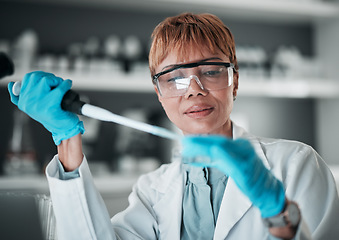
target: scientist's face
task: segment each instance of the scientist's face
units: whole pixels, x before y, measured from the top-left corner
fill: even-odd
[[[178,128],[182,130],[184,134],[222,134],[232,137],[232,132],[230,116],[233,106],[233,97],[237,95],[238,79],[238,74],[234,72],[233,84],[225,88],[217,90],[209,90],[201,88],[194,79],[191,82],[187,92],[182,96],[167,98],[161,96],[156,88],[155,89],[159,99],[168,117]],[[183,61],[178,61],[177,55],[175,51],[169,54],[155,69],[157,73],[165,70],[176,64],[180,64],[204,61],[211,62],[230,62],[228,57],[221,52],[212,55],[209,51],[192,50],[188,57]],[[186,70],[192,75],[196,75],[197,68],[191,68]]]

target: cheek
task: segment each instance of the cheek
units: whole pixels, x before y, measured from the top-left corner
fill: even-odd
[[[231,89],[224,89],[226,90],[219,91],[215,91],[214,94],[213,93],[215,100],[216,98],[218,102],[222,111],[226,111],[228,114],[233,108],[233,94]]]
[[[176,120],[179,116],[178,108],[179,104],[179,102],[177,99],[173,98],[168,98],[170,99],[159,99],[164,110],[169,119],[173,122],[176,123]]]

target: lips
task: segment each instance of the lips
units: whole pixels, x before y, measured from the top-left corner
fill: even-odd
[[[184,113],[186,115],[192,118],[200,118],[208,116],[209,114],[213,112],[214,108],[214,107],[206,105],[195,105],[193,106],[188,108]]]

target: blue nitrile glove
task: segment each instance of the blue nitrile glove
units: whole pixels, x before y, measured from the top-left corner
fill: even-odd
[[[215,167],[233,179],[240,190],[250,199],[253,204],[260,209],[263,218],[271,217],[280,213],[283,209],[285,205],[285,196],[283,184],[266,168],[261,160],[257,155],[254,149],[248,140],[243,139],[233,140],[221,136],[211,135],[209,136],[192,136],[184,137],[182,141],[183,146],[183,150],[182,154],[185,161],[194,165],[202,167]],[[197,161],[193,159],[196,157]]]
[[[61,109],[61,102],[64,95],[72,86],[72,80],[64,80],[51,73],[48,73],[37,71],[25,75],[21,85],[20,96],[15,96],[12,92],[13,82],[8,83],[8,89],[12,102],[19,107],[18,108],[43,125],[47,130],[51,132],[54,141],[56,145],[60,145],[61,141],[67,139],[84,132],[84,127],[82,122],[81,122],[76,114]]]

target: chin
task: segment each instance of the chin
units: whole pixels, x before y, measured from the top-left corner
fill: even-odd
[[[191,129],[183,130],[183,131],[185,135],[195,135],[212,134],[214,131],[213,130],[207,127],[199,127],[197,128],[193,128],[195,129],[189,128]]]
[[[188,123],[182,130],[185,135],[204,135],[211,134],[218,135],[222,134],[223,135],[227,135],[228,133],[228,128],[226,127],[226,123],[223,124],[221,123],[218,124],[215,122],[208,124],[204,124],[200,122],[200,123],[195,124],[193,123]]]

